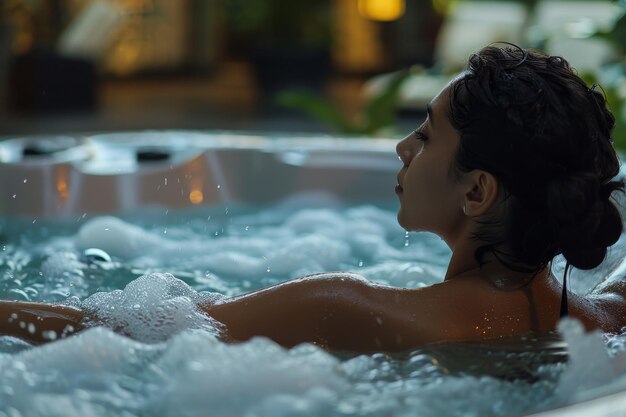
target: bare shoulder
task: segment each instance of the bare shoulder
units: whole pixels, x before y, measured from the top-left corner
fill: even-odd
[[[622,328],[626,327],[626,283],[620,281],[604,288],[598,293],[588,296],[587,298],[595,308],[595,325],[606,332],[619,332]]]
[[[502,324],[520,304],[480,279],[467,279],[445,282],[427,287],[414,289],[391,287],[370,282],[358,274],[344,273],[327,273],[287,282],[255,292],[226,300],[218,305],[205,306],[205,311],[226,326],[233,340],[245,340],[256,335],[266,336],[285,346],[306,342],[315,343],[330,349],[365,351],[399,351],[434,342],[472,340],[501,337],[505,328],[510,329],[510,323]],[[514,327],[515,332],[521,332],[520,327]]]
[[[362,292],[364,301],[361,305],[371,311],[375,311],[386,324],[391,333],[404,335],[406,344],[416,346],[434,342],[471,340],[500,337],[504,327],[511,328],[509,324],[502,326],[498,324],[513,316],[511,309],[521,310],[519,301],[511,301],[516,296],[497,289],[479,277],[466,279],[447,281],[422,288],[410,289],[390,287],[374,284],[366,284],[366,289]]]
[[[444,313],[449,303],[427,288],[421,289],[408,289],[385,286],[370,282],[358,274],[346,273],[329,273],[306,277],[226,300],[218,305],[205,306],[205,311],[226,326],[233,340],[245,340],[256,335],[266,336],[283,345],[290,346],[304,342],[314,343],[332,349],[363,351],[396,351],[446,339],[445,332],[451,332],[454,326],[444,326],[448,322]]]
[[[499,289],[483,277],[475,276],[447,281],[424,289],[423,293],[415,294],[416,300],[426,300],[442,320],[440,334],[441,340],[451,341],[492,339],[522,335],[534,332],[553,330],[557,320],[559,304],[555,294],[550,290],[524,289]]]
[[[405,344],[416,346],[434,342],[471,340],[493,338],[529,331],[526,319],[523,324],[518,318],[528,316],[526,302],[519,292],[509,292],[498,289],[482,278],[476,277],[447,281],[421,288],[409,289],[381,285],[357,277],[344,288],[344,303],[356,317],[375,316],[378,322],[384,323],[389,335],[403,335]]]

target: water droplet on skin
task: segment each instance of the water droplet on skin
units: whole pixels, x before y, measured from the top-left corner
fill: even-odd
[[[62,332],[61,337],[65,337],[66,336],[74,331],[74,327],[71,325],[66,325]]]

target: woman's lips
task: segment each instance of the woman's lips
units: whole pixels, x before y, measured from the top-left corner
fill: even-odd
[[[403,193],[403,187],[400,185],[402,181],[403,175],[402,176],[403,172],[402,169],[397,175],[397,184],[395,188],[395,190],[396,194],[400,194]]]

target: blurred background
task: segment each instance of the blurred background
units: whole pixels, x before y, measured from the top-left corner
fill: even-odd
[[[564,56],[590,83],[600,82],[618,119],[616,143],[624,147],[623,111],[626,94],[624,1],[525,0],[520,1],[404,0],[0,0],[0,138],[20,135],[154,129],[194,129],[324,133],[398,137],[417,127],[424,118],[424,106],[464,65],[470,53],[494,41],[506,41]]]

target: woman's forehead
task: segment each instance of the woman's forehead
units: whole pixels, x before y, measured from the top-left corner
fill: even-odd
[[[428,105],[427,110],[430,118],[435,118],[437,122],[439,119],[446,118],[447,120],[447,116],[450,104],[449,96],[451,87],[451,84],[448,84],[445,88],[440,91],[431,101]]]
[[[447,107],[449,107],[450,99],[449,100],[450,95],[450,91],[452,84],[449,84],[443,88],[430,102],[427,107],[431,109],[431,111],[435,111],[438,113],[442,112],[447,113]]]
[[[458,145],[460,138],[460,134],[452,125],[449,118],[449,114],[450,102],[449,98],[450,90],[450,85],[441,91],[430,103],[429,122],[430,128],[436,135],[437,140],[445,143],[445,146],[455,150]]]

